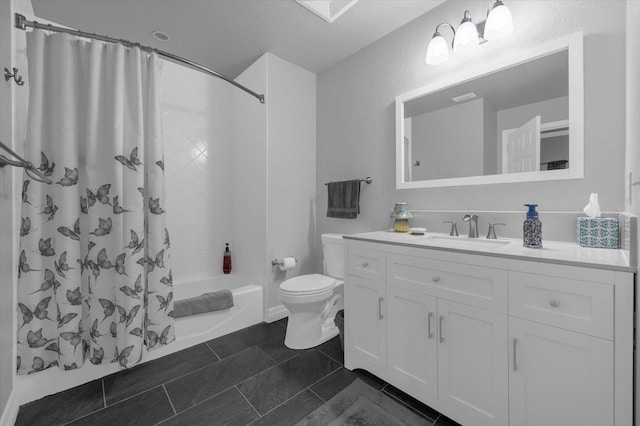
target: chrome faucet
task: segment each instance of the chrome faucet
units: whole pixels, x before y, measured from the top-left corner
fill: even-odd
[[[495,231],[495,226],[500,225],[504,226],[506,224],[504,223],[489,223],[489,227],[487,237],[485,238],[490,239],[497,239],[497,237]]]
[[[463,221],[468,222],[469,222],[469,238],[478,238],[478,216],[474,214],[468,214],[463,217]]]
[[[449,235],[452,236],[459,236],[457,228],[457,223],[454,221],[443,221],[443,223],[447,223],[451,224],[451,229]]]

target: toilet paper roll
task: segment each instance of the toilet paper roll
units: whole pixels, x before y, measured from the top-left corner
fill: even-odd
[[[292,257],[284,257],[281,264],[279,265],[279,269],[283,271],[289,270],[294,268],[296,264],[296,259]]]

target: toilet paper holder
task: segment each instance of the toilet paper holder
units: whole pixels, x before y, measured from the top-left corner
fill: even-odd
[[[280,259],[274,258],[271,262],[272,266],[283,266],[284,264],[284,259]],[[293,258],[297,265],[298,260],[295,258]]]

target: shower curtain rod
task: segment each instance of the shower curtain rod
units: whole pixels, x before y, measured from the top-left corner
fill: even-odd
[[[257,98],[261,103],[265,103],[264,94],[259,94],[238,83],[226,76],[180,56],[138,43],[122,39],[118,39],[93,33],[88,33],[78,30],[69,29],[48,24],[42,24],[36,21],[28,21],[24,15],[15,13],[15,27],[22,30],[26,30],[26,27],[36,28],[50,31],[63,32],[85,38],[94,39],[111,43],[117,43],[129,47],[137,47],[143,50],[156,53],[161,56],[176,62],[184,64],[192,68],[219,78],[239,88]]]

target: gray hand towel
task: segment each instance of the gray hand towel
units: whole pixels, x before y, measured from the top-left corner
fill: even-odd
[[[186,299],[174,301],[174,318],[176,318],[230,308],[234,306],[232,292],[229,290],[221,290],[215,292],[207,293],[194,297]]]
[[[328,202],[327,217],[350,219],[355,219],[360,212],[359,204],[360,188],[361,183],[360,179],[336,182],[330,182],[327,184],[328,190]]]

